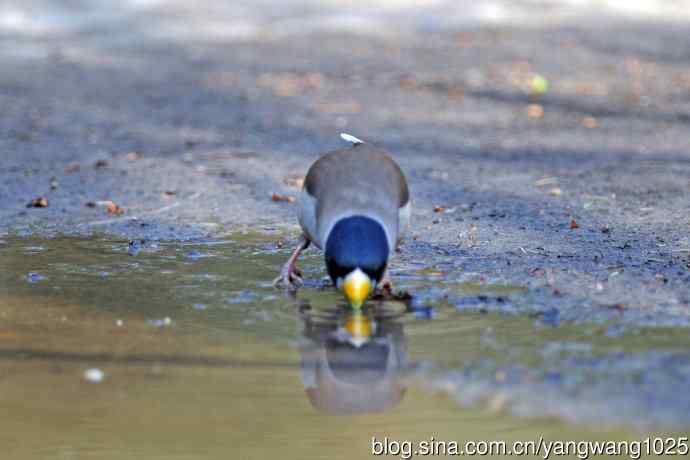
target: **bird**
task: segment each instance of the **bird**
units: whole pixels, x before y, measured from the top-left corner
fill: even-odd
[[[273,284],[294,290],[303,284],[296,264],[301,252],[313,244],[324,252],[324,261],[329,276],[337,288],[343,292],[351,307],[360,308],[373,290],[378,287],[390,289],[391,283],[387,275],[389,261],[408,230],[411,212],[411,200],[407,180],[401,168],[384,150],[343,132],[340,137],[350,143],[350,147],[326,153],[311,165],[306,175],[298,201],[298,219],[302,232],[299,242]]]

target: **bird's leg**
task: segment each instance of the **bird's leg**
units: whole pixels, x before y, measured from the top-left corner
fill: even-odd
[[[283,266],[279,275],[273,282],[275,287],[282,286],[288,289],[296,289],[303,284],[302,278],[300,277],[301,273],[296,268],[296,262],[302,251],[309,247],[311,241],[304,235],[302,235],[298,244],[289,259]]]

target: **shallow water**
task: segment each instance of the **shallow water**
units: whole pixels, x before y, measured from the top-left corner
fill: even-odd
[[[358,317],[349,313],[334,290],[322,287],[319,254],[309,253],[301,263],[309,283],[293,298],[273,289],[270,282],[289,250],[276,247],[276,237],[250,234],[219,241],[128,243],[122,240],[62,238],[48,239],[6,237],[0,240],[0,435],[4,458],[369,458],[372,436],[409,440],[476,440],[637,439],[650,430],[687,432],[689,397],[682,394],[690,381],[689,337],[686,329],[629,329],[610,324],[560,324],[556,312],[534,316],[519,314],[524,288],[460,283],[427,267],[398,277],[398,285],[414,294],[412,301],[378,303]]]

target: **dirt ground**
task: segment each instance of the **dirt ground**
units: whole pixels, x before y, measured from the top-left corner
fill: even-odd
[[[222,11],[152,10],[133,15],[112,13],[105,22],[22,28],[6,20],[0,31],[0,204],[0,234],[105,233],[131,238],[184,239],[225,235],[241,229],[281,229],[289,243],[298,237],[294,204],[270,199],[273,192],[296,197],[298,180],[321,152],[344,146],[338,134],[345,131],[387,149],[402,166],[411,183],[414,205],[412,233],[394,267],[399,274],[414,263],[461,273],[467,279],[529,286],[530,290],[518,309],[545,311],[556,307],[564,320],[618,319],[631,324],[690,325],[690,149],[690,27],[687,23],[587,17],[550,24],[470,23],[450,26],[420,19],[408,28],[405,16],[384,16],[399,27],[379,29],[377,23],[339,22],[332,26],[308,8],[293,12],[263,9],[261,26],[244,26]],[[109,214],[103,200],[120,205],[123,215]],[[39,196],[47,198],[48,207],[26,207]],[[52,4],[35,0],[38,9]]]

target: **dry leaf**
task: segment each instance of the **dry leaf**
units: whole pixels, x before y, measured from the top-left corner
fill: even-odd
[[[529,118],[538,119],[543,117],[544,115],[544,110],[542,105],[538,104],[529,104],[526,109],[526,112]]]
[[[124,209],[122,208],[118,205],[111,201],[106,207],[108,213],[111,214],[116,215],[120,215],[124,213]]]
[[[575,219],[571,219],[570,224],[570,229],[578,229],[579,227],[579,226]]]
[[[92,207],[96,205],[100,206],[105,207],[108,213],[114,215],[118,216],[124,214],[125,210],[111,200],[104,201],[100,201],[95,203],[91,202],[86,203],[87,207]]]
[[[584,127],[590,129],[594,129],[599,127],[599,124],[596,118],[589,116],[582,118],[581,122]]]
[[[64,173],[68,174],[79,171],[80,169],[80,163],[78,162],[74,162],[69,164],[64,168]]]
[[[130,152],[126,154],[126,160],[132,162],[137,160],[140,158],[140,154],[137,152]]]
[[[453,85],[448,88],[447,92],[447,96],[451,99],[457,100],[461,100],[464,99],[465,91],[464,87],[461,85]]]
[[[417,87],[417,82],[415,78],[411,76],[405,76],[400,79],[398,83],[399,87],[403,89],[413,89]]]
[[[119,206],[116,204],[111,202],[107,207],[107,212],[110,214],[116,215],[120,215],[124,213],[124,209]]]
[[[434,208],[434,212],[437,213],[444,213],[446,210],[447,209],[443,206],[435,206]]]
[[[272,201],[277,202],[284,202],[293,203],[297,200],[294,197],[286,195],[279,194],[275,192],[273,192],[271,196]]]
[[[27,204],[27,208],[43,208],[48,207],[49,203],[46,197],[39,197],[34,199],[29,203]]]
[[[345,113],[349,114],[360,113],[362,109],[361,103],[355,101],[345,102],[329,102],[317,103],[314,108],[317,111],[323,113],[337,113],[341,114]]]

